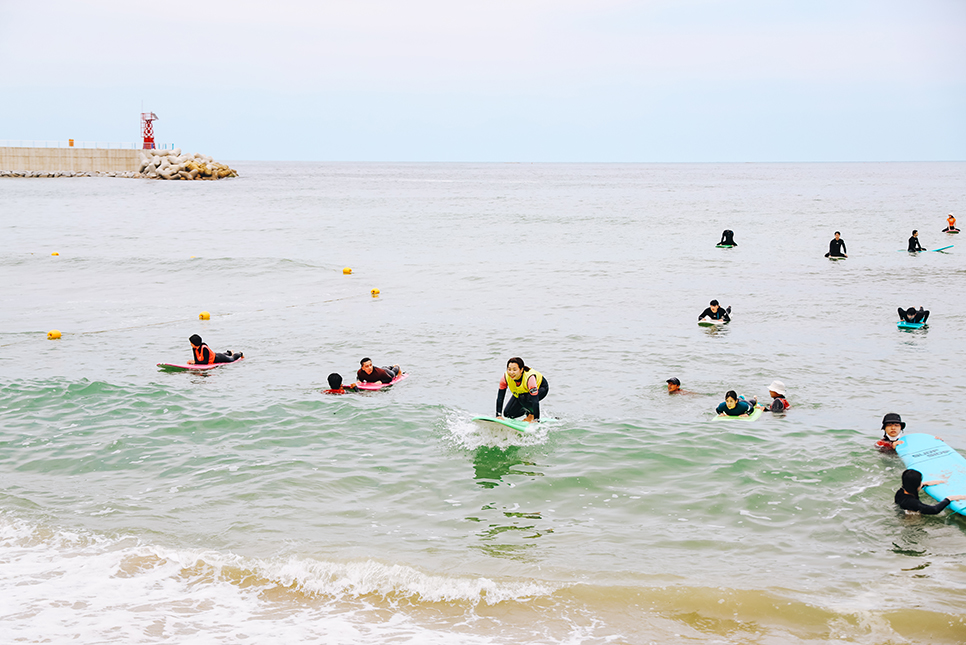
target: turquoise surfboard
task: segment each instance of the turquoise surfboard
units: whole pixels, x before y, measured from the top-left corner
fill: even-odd
[[[898,321],[896,326],[900,329],[922,329],[927,323],[918,323],[903,321]]]
[[[494,423],[515,430],[521,433],[526,433],[531,425],[529,422],[512,419],[480,416],[472,419],[472,421]]]
[[[914,433],[900,437],[902,442],[896,446],[896,452],[908,469],[918,470],[923,476],[923,481],[938,480],[946,480],[946,483],[927,487],[923,490],[938,502],[950,495],[966,495],[966,459],[941,440],[930,434]],[[960,514],[966,515],[966,500],[952,501],[948,508]]]
[[[719,416],[717,415],[713,418],[716,420],[735,419],[733,420],[752,421],[756,420],[763,414],[763,408],[758,406],[757,405],[755,409],[751,414],[746,417],[734,416]]]

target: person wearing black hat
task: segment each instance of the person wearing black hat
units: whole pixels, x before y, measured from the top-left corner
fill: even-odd
[[[911,323],[926,323],[930,312],[922,307],[917,311],[914,306],[904,310],[903,308],[899,307],[898,310],[900,321],[903,321]]]
[[[901,416],[896,413],[888,413],[883,418],[882,422],[883,438],[876,443],[883,452],[894,451],[896,446],[903,443],[900,438],[907,424],[901,420]]]
[[[697,392],[690,392],[686,390],[681,390],[681,380],[676,377],[672,377],[667,380],[667,394],[697,394]]]
[[[966,495],[955,495],[946,497],[936,505],[924,504],[919,498],[919,491],[924,487],[946,483],[946,480],[936,480],[922,483],[922,475],[919,471],[908,469],[902,473],[902,486],[895,494],[894,501],[899,507],[907,512],[918,512],[922,514],[933,515],[938,514],[952,502],[966,499]]]
[[[730,317],[731,307],[721,308],[717,300],[711,300],[709,307],[704,310],[698,317],[699,322],[705,318],[712,320],[723,320],[726,322],[730,322]]]
[[[223,353],[216,353],[212,351],[208,345],[204,343],[201,337],[194,333],[189,339],[193,353],[193,360],[189,360],[188,364],[210,365],[211,364],[229,363],[243,358],[243,353],[233,353],[230,349]]]

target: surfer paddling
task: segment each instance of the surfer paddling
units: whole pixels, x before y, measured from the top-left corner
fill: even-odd
[[[496,401],[496,418],[504,417],[512,419],[523,416],[525,421],[529,422],[540,421],[540,409],[539,402],[545,398],[549,390],[549,385],[547,380],[541,373],[526,366],[522,358],[514,357],[508,360],[506,370],[500,381]],[[508,389],[512,395],[510,401],[503,407],[504,399]]]
[[[357,372],[357,383],[351,384],[353,388],[358,382],[367,383],[390,383],[402,373],[399,364],[380,368],[374,367],[371,359],[367,357],[360,360],[361,367]]]
[[[912,236],[909,238],[907,251],[911,253],[925,251],[922,247],[918,238],[918,233],[917,229],[912,231]]]
[[[230,363],[243,358],[243,353],[233,353],[230,349],[223,353],[217,353],[211,350],[209,346],[203,342],[202,338],[199,335],[195,334],[188,338],[192,348],[193,355],[193,359],[188,361],[188,364],[206,365],[226,363]]]
[[[757,403],[756,398],[751,401],[746,401],[743,397],[739,397],[735,391],[731,390],[726,393],[725,401],[719,404],[715,410],[718,416],[747,417],[754,411]]]
[[[916,512],[928,515],[934,515],[939,513],[953,501],[958,501],[966,499],[966,495],[956,495],[948,496],[936,505],[930,505],[922,502],[919,498],[919,492],[926,486],[944,484],[948,480],[935,480],[926,482],[922,482],[922,475],[918,470],[908,469],[902,473],[902,487],[896,492],[894,500],[899,507],[908,513]]]
[[[900,321],[903,321],[909,323],[926,323],[930,312],[920,307],[917,311],[914,306],[904,310],[901,306],[898,311]]]
[[[718,246],[730,246],[734,247],[738,244],[733,240],[734,232],[729,229],[725,229],[722,233],[721,239],[718,244]]]
[[[724,320],[724,322],[730,322],[730,317],[731,307],[722,308],[717,300],[711,300],[708,308],[705,309],[698,317],[698,321],[700,322],[704,320]]]
[[[829,252],[825,254],[825,257],[840,257],[847,258],[847,250],[845,242],[841,237],[841,233],[837,230],[834,234],[834,238],[829,242]]]

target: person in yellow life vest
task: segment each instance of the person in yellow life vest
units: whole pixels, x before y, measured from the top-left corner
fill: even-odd
[[[526,366],[522,358],[516,357],[508,359],[506,371],[499,383],[496,405],[496,418],[506,417],[511,419],[523,416],[527,422],[539,421],[540,415],[539,402],[547,396],[549,386],[547,379],[540,373]],[[513,395],[504,409],[503,404],[507,390]]]
[[[188,338],[192,348],[193,356],[192,360],[188,360],[188,364],[197,364],[201,365],[206,364],[229,363],[243,358],[243,353],[233,353],[230,349],[223,353],[216,353],[205,343],[199,335],[195,334]]]
[[[955,227],[956,219],[953,214],[954,213],[949,213],[947,219],[948,227],[941,232],[946,232],[948,233],[953,232],[957,232],[960,230]]]

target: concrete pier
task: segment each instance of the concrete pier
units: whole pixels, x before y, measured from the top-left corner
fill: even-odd
[[[0,147],[0,171],[27,172],[31,171],[50,172],[128,172],[137,173],[140,163],[139,150],[133,149],[58,148],[6,147]]]

